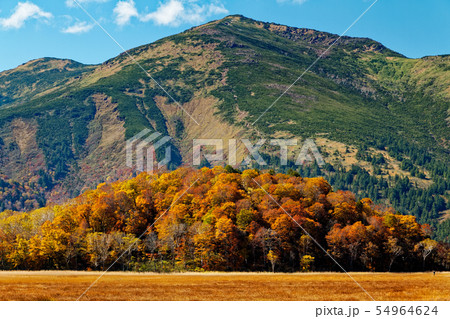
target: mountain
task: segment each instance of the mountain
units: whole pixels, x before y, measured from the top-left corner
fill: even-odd
[[[449,163],[450,117],[450,55],[409,59],[370,39],[343,37],[327,52],[328,47],[338,39],[337,35],[318,31],[256,21],[240,16],[230,16],[131,50],[100,65],[84,65],[73,61],[48,58],[31,61],[15,69],[0,73],[0,179],[5,185],[20,184],[14,197],[2,198],[2,208],[20,210],[42,205],[42,195],[49,202],[60,202],[104,181],[126,178],[134,173],[125,164],[125,141],[146,128],[172,137],[172,160],[169,169],[192,161],[192,138],[252,138],[313,138],[325,159],[325,169],[312,165],[299,169],[302,176],[326,175],[333,187],[351,190],[361,197],[369,196],[379,203],[391,205],[402,213],[415,215],[419,221],[431,223],[440,239],[449,238],[450,222],[445,218],[449,213],[450,167]],[[323,53],[322,58],[262,117],[263,112]],[[275,149],[267,145],[261,150],[271,167],[280,169]],[[141,67],[163,86],[172,99],[143,71]],[[238,154],[242,157],[245,146],[238,144]]]

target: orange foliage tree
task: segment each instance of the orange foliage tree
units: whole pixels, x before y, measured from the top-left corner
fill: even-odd
[[[319,248],[318,243],[348,269],[366,271],[444,269],[449,268],[448,245],[431,240],[432,229],[427,225],[420,225],[413,216],[399,215],[389,209],[383,210],[367,198],[359,200],[349,191],[334,191],[324,178],[306,178],[284,174],[273,174],[252,169],[240,172],[230,168],[216,167],[198,169],[183,168],[154,175],[143,173],[127,181],[100,184],[97,188],[86,192],[64,205],[56,205],[24,213],[6,211],[0,214],[0,266],[5,269],[104,269],[115,261],[113,269],[127,269],[156,271],[179,270],[213,270],[300,271],[337,269],[332,260]]]

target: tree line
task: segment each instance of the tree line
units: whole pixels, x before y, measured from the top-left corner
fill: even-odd
[[[319,244],[348,271],[403,271],[448,270],[450,266],[450,249],[448,244],[432,240],[430,225],[419,224],[414,216],[402,215],[387,207],[375,205],[369,198],[358,200],[350,191],[334,191],[325,178],[303,178],[295,174],[277,174],[273,171],[263,172],[253,169],[241,172],[229,167],[204,168],[200,169],[184,168],[154,175],[143,173],[130,180],[99,185],[95,190],[90,190],[63,205],[49,206],[24,213],[7,210],[0,214],[0,269],[106,269],[118,258],[112,269],[121,270],[150,271],[310,271],[341,270],[321,249]]]

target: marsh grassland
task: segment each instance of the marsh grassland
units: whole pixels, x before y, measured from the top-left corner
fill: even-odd
[[[123,300],[132,301],[136,300],[181,301],[263,300],[305,300],[309,301],[334,300],[368,300],[368,296],[345,274],[337,273],[315,273],[283,274],[255,273],[189,273],[173,274],[133,273],[107,273],[86,293],[82,300]],[[0,300],[36,300],[40,301],[51,300],[75,300],[102,274],[98,272],[62,272],[49,271],[45,272],[0,272]],[[379,273],[351,273],[352,277],[357,281],[377,300],[450,300],[450,273]]]

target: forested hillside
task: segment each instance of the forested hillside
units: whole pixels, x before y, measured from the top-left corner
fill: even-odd
[[[6,211],[0,215],[0,264],[2,269],[104,269],[121,256],[112,269],[147,271],[200,271],[211,270],[234,271],[283,271],[340,270],[317,244],[321,246],[349,271],[401,271],[448,270],[450,266],[450,247],[430,239],[431,230],[429,225],[417,223],[415,216],[399,215],[392,209],[376,205],[368,198],[356,200],[355,195],[347,191],[333,191],[329,183],[322,178],[303,178],[294,173],[290,175],[246,170],[241,173],[230,167],[215,167],[196,170],[184,168],[158,175],[142,174],[131,180],[109,184],[103,184],[62,205],[50,206],[25,213]],[[305,232],[315,238],[316,244]]]
[[[258,138],[313,138],[328,164],[321,169],[313,165],[280,167],[278,149],[266,145],[261,150],[269,165],[261,169],[294,170],[304,177],[324,176],[335,189],[352,190],[358,199],[370,196],[376,204],[389,206],[401,213],[415,216],[419,222],[431,224],[434,239],[450,241],[450,158],[449,154],[450,128],[450,55],[409,59],[371,39],[342,37],[304,77],[265,114],[261,115],[339,36],[330,33],[257,21],[240,16],[230,16],[128,51],[132,58],[124,53],[99,65],[88,66],[73,61],[48,58],[39,59],[0,74],[0,172],[2,181],[1,208],[24,211],[49,203],[61,203],[102,182],[132,177],[133,170],[125,165],[125,141],[145,128],[171,137],[172,157],[169,170],[192,162],[192,139],[202,138],[227,139],[249,138],[254,144]],[[196,123],[148,77],[134,61],[147,70],[194,119]],[[238,147],[238,160],[244,159],[245,147]],[[203,163],[210,166],[221,165],[226,163]],[[244,168],[259,168],[252,164]]]

